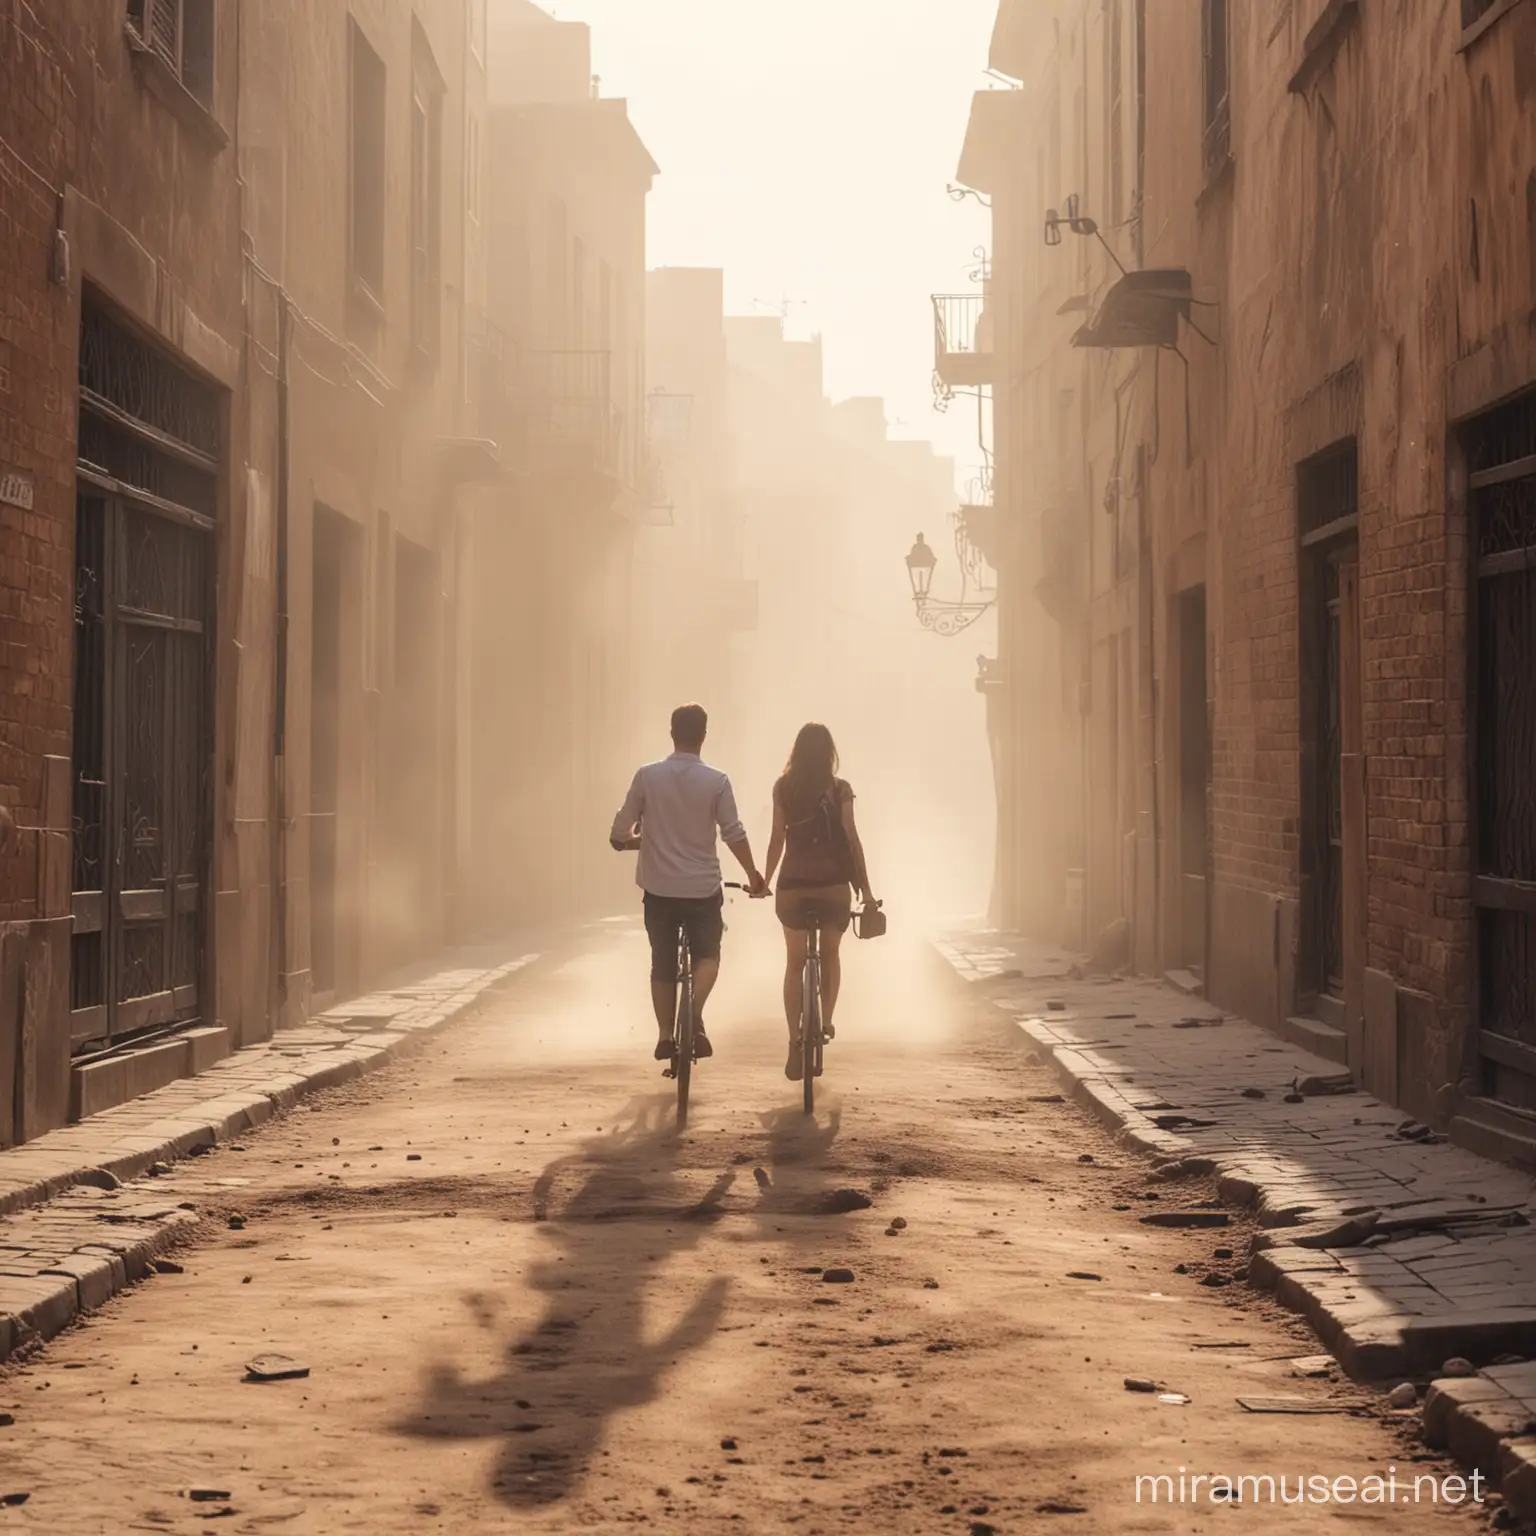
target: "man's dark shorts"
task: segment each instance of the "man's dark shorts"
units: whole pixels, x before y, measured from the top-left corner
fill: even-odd
[[[675,983],[678,978],[678,939],[680,931],[686,926],[692,961],[719,960],[723,927],[723,891],[710,898],[690,899],[662,897],[646,892],[644,896],[644,921],[652,952],[651,976],[653,981]]]

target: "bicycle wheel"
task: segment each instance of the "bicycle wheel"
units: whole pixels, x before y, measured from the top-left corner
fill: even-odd
[[[802,1066],[803,1110],[806,1115],[814,1114],[815,1078],[821,1043],[821,1009],[819,987],[819,963],[814,957],[808,957],[804,974],[801,1040]]]
[[[690,958],[686,956],[680,973],[678,1010],[675,1033],[676,1049],[675,1065],[677,1092],[677,1125],[679,1130],[686,1128],[694,1050],[694,1022],[693,989]]]

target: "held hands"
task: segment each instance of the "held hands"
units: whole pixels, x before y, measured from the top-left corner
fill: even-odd
[[[754,870],[749,878],[748,893],[752,899],[763,899],[771,894],[766,880],[760,871]]]

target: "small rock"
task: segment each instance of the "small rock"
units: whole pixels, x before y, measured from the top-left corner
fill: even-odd
[[[1228,1260],[1234,1257],[1234,1251],[1228,1247],[1217,1247],[1213,1253],[1213,1257],[1219,1260]]]
[[[1216,1272],[1212,1272],[1203,1277],[1200,1282],[1201,1285],[1210,1288],[1217,1288],[1226,1286],[1231,1283],[1230,1276]]]
[[[1087,1281],[1102,1281],[1103,1277],[1101,1275],[1091,1272],[1075,1272],[1067,1272],[1066,1278]]]
[[[193,1502],[220,1502],[229,1500],[233,1497],[232,1492],[203,1487],[192,1487],[187,1490],[186,1497]]]
[[[1265,1091],[1257,1088],[1249,1087],[1241,1091],[1243,1097],[1256,1100],[1266,1098]]]
[[[1157,1385],[1152,1379],[1127,1377],[1123,1379],[1125,1390],[1138,1393],[1154,1393],[1158,1390]]]
[[[1452,1357],[1444,1362],[1442,1369],[1442,1375],[1449,1377],[1470,1377],[1476,1374],[1476,1369],[1469,1360],[1463,1357]]]
[[[1284,1102],[1290,1104],[1299,1104],[1305,1102],[1303,1095],[1298,1092],[1292,1092],[1284,1095]]]
[[[154,1258],[149,1262],[156,1273],[165,1274],[184,1274],[184,1268],[181,1264],[169,1259]]]
[[[118,1190],[121,1186],[121,1181],[108,1169],[97,1167],[83,1171],[77,1178],[80,1184],[108,1191]]]
[[[891,1219],[890,1226],[897,1230],[904,1230],[908,1224],[905,1217],[897,1216]]]
[[[0,1494],[0,1506],[7,1507],[18,1507],[25,1504],[30,1498],[30,1492],[14,1492],[10,1493]]]
[[[1174,1273],[1182,1275],[1189,1273],[1187,1264],[1181,1263],[1174,1267]]]
[[[1417,1387],[1412,1382],[1403,1382],[1392,1389],[1387,1398],[1388,1406],[1395,1409],[1403,1409],[1415,1407],[1418,1399]]]
[[[1078,1160],[1079,1163],[1090,1164],[1095,1162],[1095,1158],[1093,1154],[1084,1153],[1079,1155]]]
[[[935,1290],[939,1289],[939,1282],[935,1279],[930,1278],[923,1281],[923,1288],[930,1290]]]
[[[248,1362],[246,1380],[265,1382],[307,1378],[310,1374],[310,1367],[282,1354],[264,1353]]]
[[[151,1176],[158,1177],[171,1173],[172,1167],[169,1162],[162,1160],[156,1160],[151,1166],[148,1171]]]
[[[893,1226],[886,1229],[884,1235],[891,1237],[900,1237],[900,1230]]]
[[[874,1204],[870,1196],[856,1189],[844,1187],[830,1192],[823,1196],[816,1206],[818,1214],[843,1214],[858,1210],[868,1209]]]
[[[734,1451],[738,1449],[738,1441],[733,1437],[725,1437],[720,1442],[720,1448],[725,1451]]]
[[[753,1176],[759,1188],[765,1191],[772,1187],[770,1175],[760,1166],[753,1169]]]
[[[13,1426],[15,1422],[14,1416],[7,1412],[0,1412],[0,1428]]]
[[[340,1146],[340,1137],[334,1137],[330,1140],[333,1146]]]
[[[246,1218],[242,1215],[233,1215],[229,1217],[227,1225],[229,1230],[239,1231],[244,1229],[246,1225]]]
[[[422,1160],[422,1154],[412,1153],[406,1156],[406,1161],[418,1161]]]
[[[822,1273],[821,1278],[824,1283],[841,1284],[853,1283],[855,1275],[852,1269],[841,1267],[826,1268]]]

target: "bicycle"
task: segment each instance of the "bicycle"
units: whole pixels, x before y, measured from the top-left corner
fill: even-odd
[[[678,1000],[674,1034],[675,1049],[670,1064],[663,1068],[663,1076],[675,1079],[677,1087],[677,1130],[686,1130],[692,1069],[695,1059],[696,1011],[694,1007],[692,960],[686,923],[680,923],[678,934]],[[738,882],[724,882],[724,889],[746,891],[747,887]]]
[[[808,1115],[814,1114],[814,1081],[823,1073],[823,1052],[827,1037],[822,1017],[821,960],[820,934],[823,924],[834,920],[825,917],[814,907],[808,907],[803,919],[808,928],[806,954],[802,980],[801,1032],[803,1112]],[[882,903],[874,902],[855,914],[856,920],[881,911]],[[883,925],[876,931],[883,932]]]

